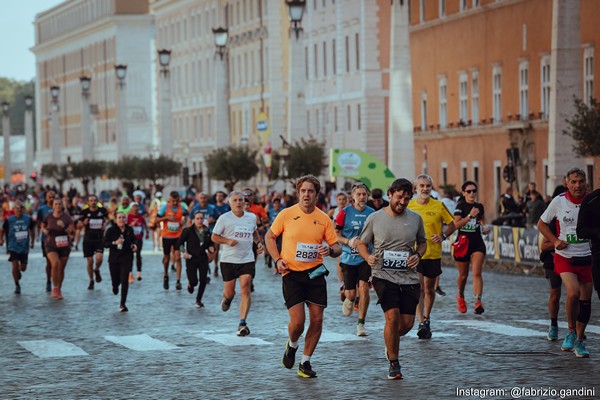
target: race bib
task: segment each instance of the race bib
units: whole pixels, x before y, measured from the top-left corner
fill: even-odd
[[[167,230],[171,232],[178,232],[179,230],[179,226],[180,226],[179,222],[168,222],[167,225]]]
[[[142,232],[142,226],[133,226],[133,231],[135,235],[140,235]]]
[[[236,226],[234,230],[234,239],[238,241],[248,241],[252,240],[253,236],[254,229],[246,226]]]
[[[65,236],[59,236],[55,237],[55,242],[56,246],[60,248],[67,247],[69,246],[69,243],[68,236],[64,235]]]
[[[28,239],[28,231],[18,231],[16,232],[15,233],[15,239],[18,241],[24,241]]]
[[[315,262],[318,258],[318,244],[310,244],[298,242],[296,247],[296,251],[295,260],[302,262]]]
[[[350,254],[353,255],[358,255],[359,253],[357,248],[355,247],[353,248],[351,248]]]
[[[406,271],[408,266],[408,262],[407,261],[409,256],[409,252],[405,251],[394,251],[384,250],[383,265],[383,269],[389,269],[401,271]]]
[[[102,219],[90,219],[89,221],[89,225],[90,229],[97,230],[102,229],[103,221]]]
[[[576,233],[575,228],[570,228],[569,230],[568,228],[566,235],[566,239],[567,243],[572,244],[588,243],[588,239],[583,239],[578,237]]]

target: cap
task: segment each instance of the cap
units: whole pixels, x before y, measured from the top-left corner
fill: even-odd
[[[130,205],[131,207],[135,206],[139,206],[140,205],[136,202],[132,202]]]

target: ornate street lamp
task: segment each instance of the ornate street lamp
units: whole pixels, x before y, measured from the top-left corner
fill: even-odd
[[[214,36],[215,45],[217,49],[216,53],[222,60],[225,53],[228,40],[228,28],[218,27],[220,28],[214,28],[212,29]]]
[[[86,97],[89,95],[89,91],[91,86],[91,78],[86,76],[82,76],[81,78],[80,76],[80,82],[82,91],[82,95]]]
[[[89,95],[91,84],[91,77],[85,76],[81,76],[80,79],[81,91],[82,89],[81,98],[81,107],[82,111],[81,115],[82,135],[82,160],[89,160],[93,159],[93,140],[91,130],[90,116]]]
[[[54,103],[58,103],[58,99],[60,92],[60,87],[56,86],[52,86],[51,88],[50,86],[50,92],[52,100]]]
[[[3,114],[4,116],[8,116],[10,111],[10,103],[9,103],[5,101],[5,102],[2,103],[2,108]]]
[[[301,23],[306,4],[304,0],[288,0],[286,3],[288,7],[289,18],[291,23],[290,29],[294,31],[296,35],[296,39],[298,39],[300,34],[303,30]]]
[[[115,70],[116,76],[118,80],[119,88],[121,89],[124,87],[125,83],[125,79],[127,70],[127,66],[126,65],[118,64],[120,65],[115,65]]]
[[[33,97],[29,95],[26,95],[24,99],[26,108],[26,110],[31,110],[33,105]]]
[[[159,63],[161,67],[161,71],[160,72],[166,76],[168,76],[169,72],[168,68],[170,63],[171,57],[171,50],[163,49],[162,50],[158,50],[158,57]]]

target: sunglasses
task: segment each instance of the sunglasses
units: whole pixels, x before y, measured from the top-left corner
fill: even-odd
[[[471,190],[465,190],[465,193],[469,194],[476,193],[477,193],[477,189],[473,189]]]

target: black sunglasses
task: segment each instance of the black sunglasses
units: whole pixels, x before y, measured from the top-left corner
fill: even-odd
[[[471,194],[473,193],[477,193],[477,189],[473,189],[471,190],[465,190],[465,193]]]

